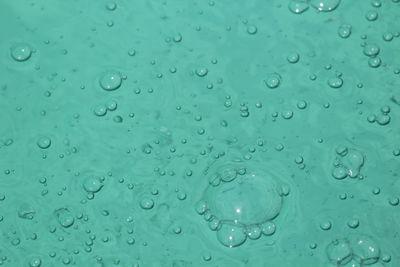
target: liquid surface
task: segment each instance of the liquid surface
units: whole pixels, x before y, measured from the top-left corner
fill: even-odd
[[[15,0],[0,3],[0,266],[126,266],[130,267],[245,266],[257,267],[314,266],[400,266],[400,125],[400,0],[349,1],[341,0],[228,1],[224,0],[188,1],[166,0],[161,1]]]

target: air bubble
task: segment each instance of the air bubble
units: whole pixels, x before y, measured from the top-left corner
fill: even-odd
[[[204,67],[201,67],[197,68],[195,72],[196,72],[197,76],[202,77],[206,76],[208,73],[208,69]]]
[[[140,207],[143,209],[148,210],[153,208],[154,206],[154,202],[151,198],[145,197],[140,200]]]
[[[379,54],[380,50],[379,46],[378,46],[375,44],[368,44],[364,46],[363,52],[366,56],[373,57],[377,56]]]
[[[256,34],[257,32],[257,27],[254,25],[249,25],[247,28],[247,33],[251,34],[252,35]]]
[[[44,149],[46,149],[50,147],[51,145],[51,139],[45,136],[40,137],[37,141],[37,144],[39,148]]]
[[[106,115],[107,111],[107,109],[105,105],[99,104],[94,107],[93,112],[96,116],[101,117]]]
[[[236,224],[231,223],[227,223],[222,225],[221,229],[217,232],[217,237],[220,243],[225,246],[230,248],[239,246],[245,242],[247,237],[243,228],[243,227],[240,226]]]
[[[31,57],[32,53],[32,51],[29,45],[25,43],[20,43],[13,45],[11,48],[11,57],[16,61],[21,62],[26,61]]]
[[[86,192],[91,193],[96,193],[100,191],[102,189],[103,185],[103,184],[100,178],[96,177],[88,177],[84,180],[83,185],[83,187]]]
[[[348,263],[352,260],[352,251],[351,247],[349,243],[346,239],[337,239],[332,242],[327,246],[326,251],[329,261],[333,264],[340,266],[344,265]]]
[[[74,218],[70,211],[69,210],[65,208],[63,208],[56,210],[55,213],[56,216],[60,225],[65,228],[68,228],[74,224]]]
[[[334,10],[339,6],[340,2],[340,0],[311,0],[310,3],[314,8],[321,12],[329,12]]]
[[[378,13],[376,11],[372,10],[368,11],[367,11],[365,15],[365,18],[369,21],[374,21],[378,19]]]
[[[268,88],[273,89],[277,88],[280,85],[281,81],[281,76],[279,74],[275,73],[272,73],[268,75],[264,81],[265,84]]]
[[[237,162],[234,163],[221,165],[212,172],[209,176],[209,185],[204,193],[202,200],[197,203],[196,208],[196,212],[203,215],[204,219],[209,222],[208,225],[210,229],[217,232],[218,240],[224,245],[230,247],[238,246],[245,242],[247,238],[252,239],[259,239],[262,232],[266,235],[272,235],[275,231],[275,224],[271,221],[279,215],[282,205],[282,196],[279,191],[278,180],[270,174],[266,172],[252,171],[247,170]],[[252,192],[250,195],[245,192]]]
[[[328,80],[328,85],[332,88],[336,89],[342,87],[343,83],[343,81],[341,77],[333,77]]]
[[[341,38],[345,39],[349,37],[351,35],[352,31],[352,27],[349,25],[341,25],[338,29],[338,34]]]
[[[119,88],[120,87],[122,83],[122,79],[121,74],[115,71],[109,71],[104,73],[103,74],[99,81],[100,85],[104,90],[109,91],[115,90]]]
[[[288,8],[291,12],[295,14],[299,14],[303,13],[309,9],[309,5],[308,0],[291,0],[289,3]]]
[[[381,59],[379,57],[375,57],[373,58],[369,58],[368,63],[368,65],[372,68],[378,68],[381,64]]]
[[[350,238],[350,242],[353,252],[353,256],[356,260],[356,261],[362,265],[370,265],[375,263],[378,262],[380,255],[380,249],[373,239],[367,236],[362,235],[358,235]]]
[[[300,59],[300,55],[297,53],[292,53],[287,56],[287,60],[289,63],[293,64],[297,63]]]

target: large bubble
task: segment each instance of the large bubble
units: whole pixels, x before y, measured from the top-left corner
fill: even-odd
[[[217,232],[217,238],[222,245],[229,247],[235,247],[244,243],[248,238],[254,240],[259,239],[262,234],[269,236],[275,234],[275,224],[271,221],[278,216],[281,210],[283,202],[281,190],[278,178],[266,171],[255,168],[249,168],[241,162],[232,162],[232,163],[221,165],[206,173],[209,184],[205,190],[201,201],[199,201],[196,210],[208,223],[209,229]]]

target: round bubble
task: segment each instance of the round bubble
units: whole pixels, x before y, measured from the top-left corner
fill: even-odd
[[[37,143],[38,147],[42,149],[46,149],[50,147],[51,143],[51,139],[45,136],[41,136],[37,141]]]
[[[212,214],[222,220],[229,221],[234,221],[243,224],[251,224],[260,223],[274,219],[280,212],[282,205],[282,198],[279,193],[278,187],[274,179],[270,174],[247,173],[238,177],[228,182],[223,182],[217,186],[209,186],[204,197]]]
[[[225,246],[230,248],[239,246],[245,242],[247,237],[247,236],[244,229],[239,225],[232,223],[226,223],[221,226],[221,228],[217,233],[217,238],[221,244]]]
[[[352,31],[352,27],[349,25],[341,25],[338,29],[338,34],[341,38],[345,39],[349,37],[351,35]]]
[[[84,188],[86,192],[90,193],[94,193],[98,192],[102,189],[103,185],[102,181],[97,177],[89,177],[85,179],[83,183],[83,188]]]
[[[329,12],[334,10],[339,6],[340,2],[340,0],[311,0],[310,3],[314,8],[321,12]]]
[[[121,85],[122,83],[122,79],[121,74],[115,71],[109,71],[104,73],[103,74],[99,81],[101,87],[105,90],[110,91],[118,89]]]
[[[69,210],[65,208],[63,208],[56,210],[55,213],[58,219],[59,224],[63,227],[66,228],[67,228],[73,225],[74,223],[74,218],[70,211]]]
[[[32,51],[29,45],[25,43],[20,43],[13,45],[11,48],[11,56],[15,61],[22,62],[27,60],[31,57],[32,53]]]
[[[333,77],[328,80],[328,85],[332,88],[336,89],[342,87],[343,83],[343,82],[342,78],[338,77]]]
[[[300,14],[308,10],[309,9],[309,5],[308,0],[293,0],[289,2],[288,8],[292,13],[296,14]]]
[[[279,74],[275,73],[269,73],[264,81],[265,84],[268,88],[273,89],[277,88],[280,84],[281,82],[281,78]]]
[[[145,197],[141,199],[139,204],[142,209],[148,210],[153,208],[154,206],[154,202],[151,198]]]
[[[379,54],[380,50],[380,48],[375,44],[368,44],[364,46],[363,52],[366,56],[373,57],[377,56]]]

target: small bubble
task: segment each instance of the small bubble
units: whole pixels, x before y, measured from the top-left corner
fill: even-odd
[[[378,14],[377,12],[373,10],[370,10],[366,12],[365,17],[368,21],[374,21],[378,19]]]
[[[328,80],[328,85],[332,88],[336,89],[342,87],[343,83],[343,81],[341,77],[333,77],[329,79]]]
[[[299,14],[303,13],[309,9],[309,5],[308,0],[291,0],[289,3],[288,8],[291,12],[295,14]]]
[[[272,222],[268,221],[270,222],[263,223],[261,226],[261,230],[264,235],[269,236],[273,235],[275,233],[276,229],[276,225]]]
[[[46,149],[50,147],[51,143],[51,139],[45,136],[40,137],[37,141],[37,144],[39,148],[44,149]]]
[[[42,262],[40,258],[35,257],[31,259],[29,263],[29,266],[32,267],[40,267]]]
[[[109,100],[111,101],[107,102],[106,106],[107,110],[112,111],[116,110],[117,108],[117,102],[114,100]]]
[[[110,1],[106,3],[106,8],[107,10],[112,11],[116,10],[117,6],[117,4],[115,3],[116,2]]]
[[[288,62],[293,64],[297,63],[300,59],[300,55],[299,54],[294,52],[295,53],[292,53],[287,56],[287,60]]]
[[[86,192],[91,193],[95,193],[99,192],[102,188],[103,187],[103,183],[102,180],[97,177],[88,177],[84,180],[83,185],[83,187]]]
[[[321,12],[330,12],[334,10],[339,6],[340,2],[340,0],[310,0],[310,5],[311,3],[312,7]]]
[[[372,68],[378,68],[381,64],[381,59],[379,57],[375,57],[373,58],[369,58],[368,63],[368,65]]]
[[[275,73],[272,73],[268,75],[264,81],[265,84],[268,88],[273,89],[277,88],[280,84],[281,82],[281,78],[279,74]]]
[[[284,119],[288,119],[287,120],[292,118],[294,114],[293,111],[284,111],[286,112],[282,112],[282,114],[281,114]]]
[[[304,110],[307,106],[307,102],[303,100],[297,102],[297,107],[302,110],[303,108]]]
[[[341,38],[345,39],[349,37],[351,35],[352,31],[352,27],[349,25],[341,25],[338,29],[338,34]]]
[[[121,86],[122,82],[122,78],[120,73],[113,71],[109,71],[104,73],[103,74],[99,81],[101,87],[105,90],[110,91],[118,89]]]
[[[20,43],[13,45],[11,48],[11,56],[15,61],[22,62],[27,60],[31,57],[32,53],[32,51],[29,45],[25,43]]]
[[[366,56],[373,57],[377,56],[379,54],[380,50],[379,46],[378,46],[375,44],[366,44],[368,45],[364,46],[363,52]]]
[[[208,69],[204,67],[201,67],[197,68],[195,72],[196,72],[197,76],[202,77],[206,76],[208,73]]]
[[[251,34],[252,35],[256,34],[257,32],[257,27],[254,25],[249,25],[247,28],[247,33]]]
[[[100,105],[95,106],[93,110],[93,111],[95,115],[100,117],[106,115],[107,111],[107,109],[105,105],[100,104]]]
[[[140,203],[140,207],[143,209],[148,210],[153,208],[154,206],[154,201],[150,198],[146,198],[146,197],[142,199],[141,199]]]
[[[320,224],[320,228],[325,231],[330,230],[332,226],[332,225],[330,221],[325,221],[327,222],[323,222]]]
[[[359,225],[359,220],[357,219],[352,219],[348,221],[347,224],[350,228],[354,229],[358,227]]]
[[[389,201],[388,201],[390,205],[395,206],[399,205],[400,201],[398,197],[393,197],[389,198]]]

